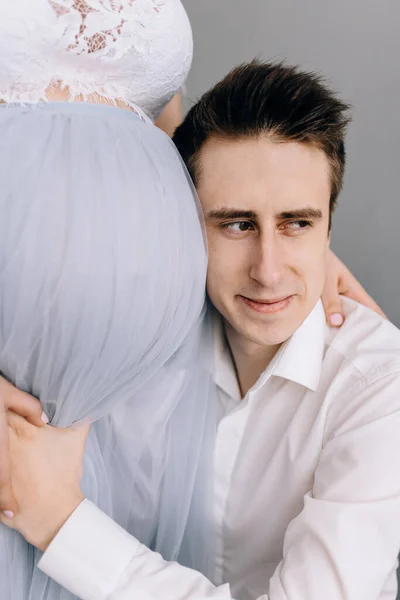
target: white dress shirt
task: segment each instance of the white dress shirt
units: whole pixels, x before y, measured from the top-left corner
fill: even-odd
[[[299,329],[283,346],[245,398],[241,399],[233,365],[220,327],[216,327],[217,380],[221,411],[215,454],[214,517],[217,542],[213,583],[194,571],[166,561],[140,544],[88,501],[84,501],[59,532],[39,564],[42,570],[84,600],[384,600],[395,600],[397,590],[396,576],[397,556],[400,546],[400,331],[364,307],[345,300],[346,322],[340,330],[328,329],[320,301]]]

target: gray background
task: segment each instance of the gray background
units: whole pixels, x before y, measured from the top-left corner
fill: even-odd
[[[399,190],[400,158],[399,142],[400,126],[400,0],[183,0],[192,23],[195,45],[195,57],[188,83],[188,105],[237,64],[257,56],[266,59],[286,59],[305,68],[322,72],[335,89],[353,106],[354,121],[348,135],[348,166],[344,188],[333,223],[332,247],[382,307],[395,324],[400,327],[400,213]]]

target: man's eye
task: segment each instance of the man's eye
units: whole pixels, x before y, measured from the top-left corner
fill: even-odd
[[[222,228],[225,230],[234,234],[238,234],[254,230],[254,226],[251,222],[245,221],[239,221],[235,222],[222,224]]]
[[[297,231],[306,229],[312,227],[312,223],[310,221],[302,220],[299,220],[290,222],[283,224],[282,228],[287,228],[292,231]]]

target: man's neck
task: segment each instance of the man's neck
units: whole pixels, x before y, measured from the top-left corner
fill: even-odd
[[[242,397],[243,399],[268,366],[280,346],[264,346],[246,339],[237,332],[224,319],[224,330],[235,368],[238,381]]]

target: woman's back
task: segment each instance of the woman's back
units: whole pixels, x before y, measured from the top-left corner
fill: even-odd
[[[154,120],[180,87],[188,74],[192,57],[192,38],[190,24],[180,0],[13,0],[0,6],[0,102],[36,102],[44,99],[49,88],[60,84],[68,89],[71,96],[96,94],[109,99],[120,99]]]
[[[173,142],[161,130],[132,112],[99,103],[125,103],[152,120],[185,80],[193,52],[190,26],[180,0],[12,0],[0,3],[0,233],[0,373],[16,385],[39,397],[54,426],[67,426],[86,418],[93,423],[87,442],[82,485],[86,495],[139,540],[169,558],[206,572],[210,555],[207,519],[215,423],[215,389],[209,365],[204,363],[211,340],[204,317],[207,258],[197,196]],[[39,556],[19,535],[0,526],[0,600],[77,600],[35,568]],[[54,94],[64,90],[68,102],[52,102]]]
[[[214,390],[209,369],[203,367],[204,336],[203,319],[207,257],[197,202],[190,180],[171,140],[161,130],[128,111],[108,106],[52,102],[34,107],[0,105],[0,375],[39,398],[53,426],[68,426],[85,418],[93,422],[86,449],[83,483],[84,494],[142,542],[170,558],[201,569],[209,555],[204,523],[214,428]],[[76,600],[34,567],[39,557],[17,534],[0,527],[0,599],[6,600]]]

